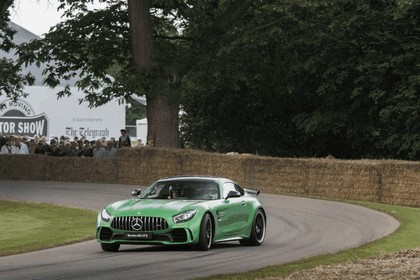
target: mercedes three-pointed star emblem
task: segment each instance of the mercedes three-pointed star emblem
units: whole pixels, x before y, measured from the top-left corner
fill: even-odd
[[[143,226],[143,221],[138,217],[136,217],[132,219],[131,224],[131,228],[136,231],[137,231],[141,230]]]

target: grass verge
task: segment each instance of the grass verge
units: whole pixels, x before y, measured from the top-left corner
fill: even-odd
[[[396,218],[400,222],[400,226],[397,231],[390,235],[360,247],[335,254],[328,254],[305,259],[295,262],[281,265],[271,266],[257,270],[240,273],[224,275],[217,275],[199,279],[221,279],[228,280],[239,279],[243,280],[250,279],[263,279],[267,277],[285,276],[299,270],[313,268],[320,265],[332,264],[368,258],[380,255],[384,253],[391,253],[420,247],[420,208],[412,208],[403,206],[364,202],[345,201],[348,203],[352,203],[383,212]]]
[[[95,234],[95,223],[97,213],[93,211],[41,203],[34,203],[10,201],[0,201],[0,226],[3,230],[0,236],[0,256],[15,254],[48,248],[60,245],[70,244],[75,242],[94,238]]]

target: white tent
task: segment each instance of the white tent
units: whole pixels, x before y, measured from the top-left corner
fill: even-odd
[[[18,135],[31,137],[37,134],[49,137],[54,136],[60,137],[62,135],[70,138],[79,137],[85,137],[90,140],[95,139],[115,137],[118,138],[120,134],[120,129],[125,128],[125,105],[112,101],[102,106],[95,108],[89,108],[87,103],[79,104],[79,100],[83,97],[83,93],[74,86],[77,79],[62,82],[59,86],[53,89],[42,84],[45,77],[42,73],[45,65],[38,67],[34,65],[30,65],[21,71],[24,75],[29,72],[35,77],[35,82],[33,86],[28,86],[24,89],[29,95],[25,98],[20,98],[16,103],[2,95],[0,97],[0,120],[0,135]],[[11,22],[11,25],[17,32],[14,37],[15,43],[20,44],[39,37],[23,28]],[[72,94],[70,97],[65,97],[58,99],[56,93],[63,89],[66,85],[70,85]],[[0,58],[16,59],[14,51],[7,53],[0,51]]]

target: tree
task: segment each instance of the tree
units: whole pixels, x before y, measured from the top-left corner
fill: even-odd
[[[198,1],[130,0],[126,1],[110,0],[100,0],[107,5],[103,10],[88,10],[89,0],[61,0],[60,8],[68,19],[51,29],[44,39],[34,41],[20,48],[21,61],[27,63],[44,62],[48,64],[44,72],[47,76],[45,83],[53,87],[57,85],[60,78],[66,80],[78,76],[80,80],[75,84],[86,93],[85,101],[89,102],[91,106],[98,106],[115,99],[122,101],[134,94],[145,95],[147,100],[148,141],[156,146],[179,147],[179,109],[180,87],[182,79],[196,63],[211,50],[219,48],[219,44],[226,33],[245,13],[251,4],[251,0],[228,0],[224,1],[214,0]],[[118,75],[112,78],[108,75],[108,70],[116,65],[121,69]],[[71,94],[67,86],[58,96]]]
[[[191,71],[183,89],[186,93],[182,102],[185,113],[182,137],[187,145],[213,151],[227,151],[250,152],[276,156],[324,156],[331,155],[341,158],[387,158],[420,159],[419,132],[420,91],[419,84],[420,42],[419,25],[420,1],[359,1],[341,0],[333,1],[313,0],[309,1],[264,1],[247,15],[247,21],[241,21],[241,25],[230,31],[229,37],[231,41],[225,43],[223,48],[210,54],[212,58]]]
[[[8,98],[16,99],[20,96],[25,94],[23,89],[25,85],[31,85],[34,81],[33,77],[29,74],[23,75],[19,73],[21,69],[20,65],[11,59],[0,58],[0,95],[5,94]],[[0,3],[0,50],[7,52],[12,51],[15,46],[13,42],[13,38],[15,31],[9,26],[10,18],[9,8],[13,8],[13,0],[5,0]]]

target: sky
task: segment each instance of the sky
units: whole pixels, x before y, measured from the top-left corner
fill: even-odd
[[[10,10],[11,21],[21,26],[31,32],[39,36],[43,34],[48,32],[51,27],[60,22],[61,18],[61,12],[57,12],[58,2],[57,0],[15,0],[15,8],[12,10]]]

